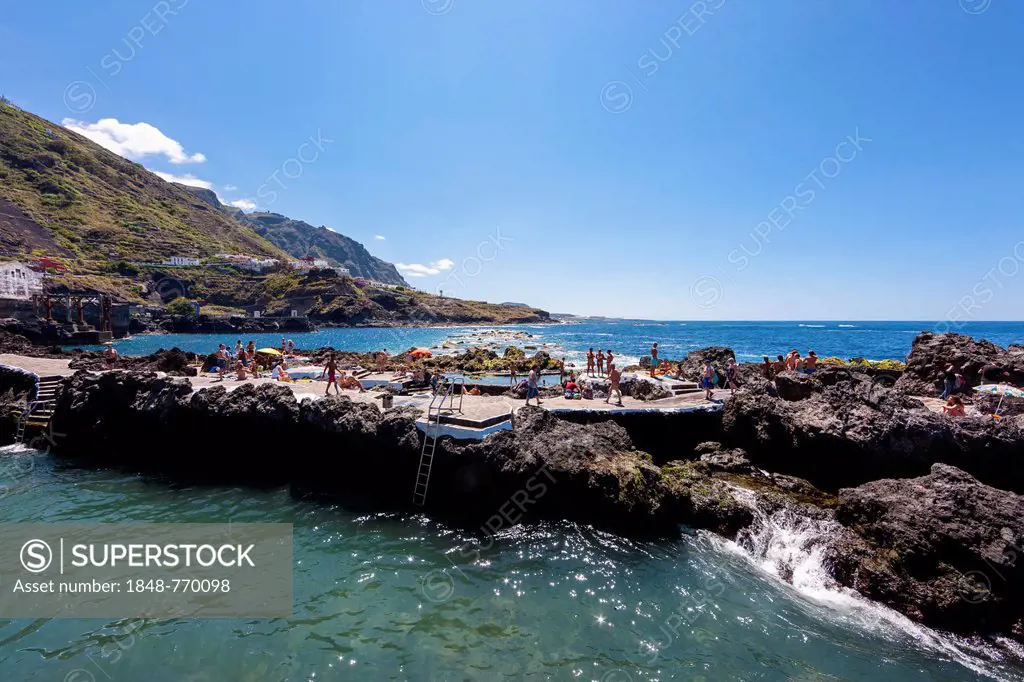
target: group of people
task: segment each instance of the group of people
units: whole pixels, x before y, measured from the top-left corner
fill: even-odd
[[[940,398],[946,401],[943,407],[943,412],[951,416],[958,417],[966,416],[966,410],[965,403],[960,394],[969,394],[970,388],[960,368],[953,363],[949,363],[943,370],[943,388]],[[997,383],[1009,383],[1010,375],[1004,368],[990,363],[979,369],[980,384]]]
[[[606,355],[603,349],[599,349],[595,355],[594,350],[592,347],[588,350],[586,372],[588,376],[604,376],[606,367],[610,376],[614,363],[614,356],[611,349],[608,350]]]
[[[237,379],[243,380],[249,377],[260,378],[259,368],[256,356],[256,344],[251,339],[247,345],[243,345],[241,339],[237,339],[233,353],[225,344],[221,343],[215,352],[213,365],[209,369],[218,373],[218,380],[223,380],[226,374],[233,370],[236,374]]]
[[[331,386],[335,386],[336,394],[340,394],[340,390],[352,388],[362,392],[366,390],[360,381],[354,376],[349,375],[347,371],[343,370],[339,370],[336,356],[332,353],[328,357],[327,361],[320,376],[321,380],[326,377],[327,382],[327,386],[325,390],[325,395],[329,395]]]
[[[570,370],[568,374],[562,374],[561,383],[565,399],[594,399],[594,388],[585,376],[577,377],[575,371]],[[621,379],[621,371],[612,363],[608,368],[607,377],[609,381],[608,393],[605,402],[610,404],[611,397],[616,396],[618,406],[623,406],[622,399],[622,393],[620,385]]]
[[[768,380],[772,380],[781,373],[787,371],[792,371],[800,373],[812,374],[816,372],[817,368],[818,357],[814,350],[809,350],[806,357],[802,357],[797,349],[793,349],[785,357],[779,354],[773,363],[767,355],[763,356],[763,360],[761,368],[762,376]]]

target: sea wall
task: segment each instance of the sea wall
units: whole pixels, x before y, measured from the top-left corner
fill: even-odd
[[[712,409],[689,409],[677,411],[661,410],[653,407],[648,410],[611,411],[599,410],[589,411],[579,410],[554,412],[558,418],[575,424],[597,424],[605,422],[613,422],[623,428],[638,449],[650,454],[654,463],[660,465],[676,460],[694,459],[694,449],[702,442],[723,440],[723,412],[719,405]]]
[[[54,410],[53,428],[64,435],[54,453],[89,466],[113,466],[215,483],[293,486],[296,491],[342,497],[355,503],[368,500],[378,509],[410,509],[419,465],[422,433],[414,425],[419,411],[402,407],[383,412],[375,405],[338,397],[298,401],[285,386],[244,384],[229,392],[221,386],[194,392],[185,379],[115,371],[99,375],[81,372],[67,379]],[[583,427],[569,424],[535,407],[518,414],[512,429],[469,444],[442,439],[434,457],[427,499],[428,512],[478,523],[493,518],[499,508],[518,519],[541,518],[568,519],[631,535],[674,535],[686,520],[686,500],[669,490],[649,456],[634,447],[624,429],[611,423]]]

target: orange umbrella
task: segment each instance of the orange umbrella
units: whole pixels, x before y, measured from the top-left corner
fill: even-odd
[[[410,356],[418,358],[423,358],[431,356],[431,352],[426,348],[420,348],[415,349],[410,352]]]

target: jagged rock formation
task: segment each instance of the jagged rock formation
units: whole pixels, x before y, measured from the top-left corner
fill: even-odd
[[[785,374],[776,379],[779,398],[766,392],[742,391],[727,403],[723,418],[723,439],[730,445],[745,448],[754,464],[767,470],[800,476],[827,490],[887,477],[915,476],[925,474],[935,461],[959,466],[987,483],[1014,490],[1024,490],[1024,417],[1012,417],[997,421],[983,417],[951,418],[928,410],[919,400],[908,397],[863,374],[838,368],[810,376]]]
[[[929,396],[940,396],[943,384],[943,375],[948,364],[952,363],[959,373],[963,375],[969,387],[982,383],[980,372],[987,365],[996,365],[1008,372],[1005,381],[1018,386],[1024,385],[1024,353],[1015,352],[984,340],[977,341],[970,337],[953,333],[935,334],[931,332],[923,332],[914,339],[911,351],[907,358],[907,367],[895,385],[896,389],[908,395]]]
[[[1002,634],[1024,639],[1024,570],[1020,562],[1024,544],[1024,497],[981,484],[964,471],[944,464],[934,464],[929,474],[915,479],[880,480],[840,492],[835,518],[852,532],[838,537],[829,552],[827,562],[840,582],[899,610],[918,621],[961,634]]]

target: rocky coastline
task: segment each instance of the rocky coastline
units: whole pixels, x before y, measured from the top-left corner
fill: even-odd
[[[563,417],[532,406],[516,412],[512,428],[477,441],[440,440],[435,457],[425,511],[457,522],[487,527],[545,519],[570,520],[629,536],[671,538],[685,528],[707,530],[744,545],[768,517],[811,520],[831,530],[813,539],[833,582],[893,608],[920,623],[962,635],[1024,640],[1024,594],[1016,561],[1024,543],[1024,416],[948,418],[927,408],[917,392],[940,381],[946,355],[957,350],[972,363],[998,363],[1014,373],[1022,354],[952,334],[919,336],[901,375],[827,366],[812,375],[785,372],[770,382],[749,371],[739,392],[719,411],[692,415],[579,413]],[[52,454],[84,467],[107,466],[216,483],[290,486],[297,494],[323,496],[379,509],[410,510],[423,435],[416,423],[420,411],[402,407],[386,410],[342,397],[298,400],[285,386],[269,384],[195,390],[183,376],[191,358],[177,350],[163,352],[126,369],[99,374],[82,370],[64,380],[51,425],[60,434]],[[6,403],[26,397],[25,379],[0,368],[0,389]],[[487,363],[507,359],[490,352],[475,359]],[[786,579],[793,566],[779,566],[778,574]]]

